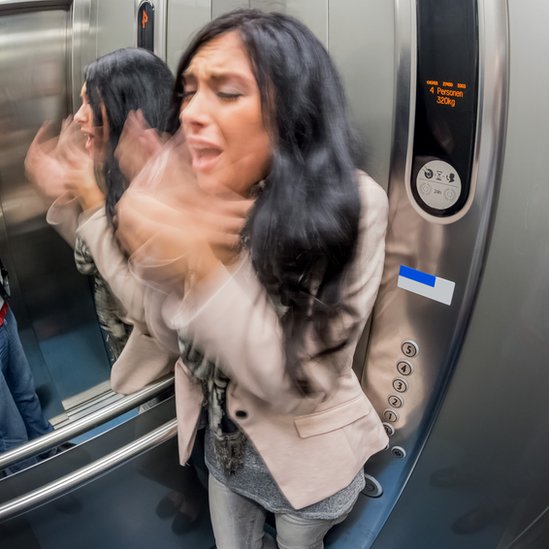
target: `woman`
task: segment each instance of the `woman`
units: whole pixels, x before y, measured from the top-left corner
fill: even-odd
[[[285,548],[321,548],[326,531],[346,518],[364,485],[363,466],[367,458],[387,445],[387,436],[351,367],[356,342],[373,306],[382,272],[387,211],[386,194],[372,179],[356,170],[355,143],[349,126],[341,82],[325,49],[304,25],[285,15],[242,10],[219,17],[201,30],[181,58],[175,91],[180,100],[180,120],[196,181],[180,176],[188,198],[177,205],[164,199],[140,177],[118,204],[119,235],[140,274],[170,286],[171,302],[164,306],[164,315],[178,331],[182,356],[175,369],[181,461],[185,463],[192,447],[203,401],[207,404],[206,460],[209,471],[210,508],[217,548],[262,548],[265,510],[275,513],[278,546]],[[234,233],[244,222],[233,208],[235,195],[254,204],[245,217],[245,226],[235,247]]]
[[[125,48],[105,55],[87,66],[81,92],[82,104],[71,122],[65,123],[55,149],[43,142],[45,127],[39,131],[30,148],[26,160],[27,175],[48,197],[56,199],[48,211],[47,219],[75,250],[75,259],[79,271],[94,277],[94,297],[99,320],[104,332],[113,364],[111,379],[113,390],[130,394],[172,371],[177,347],[174,334],[166,328],[157,331],[153,339],[144,307],[144,295],[148,290],[135,283],[127,268],[127,258],[114,239],[114,213],[116,204],[129,184],[114,155],[128,116],[139,109],[142,121],[161,133],[171,132],[171,101],[174,78],[165,63],[149,51],[135,48]],[[76,146],[78,132],[85,139],[83,147]]]

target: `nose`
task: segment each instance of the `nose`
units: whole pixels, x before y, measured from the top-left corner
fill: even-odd
[[[74,116],[74,121],[81,125],[85,124],[88,122],[89,116],[89,110],[87,105],[86,104],[82,104]]]
[[[179,117],[181,125],[185,131],[190,130],[196,131],[208,125],[211,119],[211,114],[207,95],[205,92],[197,91],[189,100],[185,101],[181,104]]]

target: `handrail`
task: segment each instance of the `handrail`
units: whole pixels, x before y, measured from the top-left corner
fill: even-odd
[[[114,403],[60,428],[0,455],[0,470],[31,456],[35,455],[55,446],[132,409],[149,400],[173,385],[174,378],[172,376],[125,397]]]
[[[147,434],[94,462],[54,481],[0,506],[0,521],[10,519],[34,509],[39,506],[52,501],[110,471],[116,467],[134,458],[176,436],[177,430],[177,420],[173,419]]]

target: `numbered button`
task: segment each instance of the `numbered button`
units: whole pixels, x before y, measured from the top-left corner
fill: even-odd
[[[403,404],[403,402],[401,398],[395,395],[389,395],[388,400],[389,404],[394,408],[400,408]]]
[[[389,424],[384,422],[383,424],[384,430],[385,428],[386,433],[389,437],[393,436],[395,432],[395,430],[393,426]]]
[[[396,392],[403,393],[407,391],[408,387],[406,381],[400,378],[397,378],[393,380],[392,385]]]
[[[402,343],[401,348],[402,353],[407,357],[411,358],[417,355],[419,351],[419,349],[418,344],[411,340],[407,340]]]
[[[407,361],[399,361],[397,364],[397,369],[398,371],[401,375],[406,376],[410,375],[413,371],[413,367],[411,363]]]
[[[393,410],[389,409],[386,409],[383,413],[383,418],[384,420],[392,423],[396,422],[399,418],[398,414]]]
[[[398,446],[395,446],[391,448],[391,453],[396,457],[401,459],[402,458],[406,457],[406,452],[403,448]]]
[[[370,497],[378,497],[382,495],[383,491],[380,482],[372,476],[365,473],[364,475],[365,479],[365,486],[363,492],[366,495]]]

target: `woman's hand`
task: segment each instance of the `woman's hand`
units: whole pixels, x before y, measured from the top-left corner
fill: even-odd
[[[97,185],[93,167],[93,161],[85,151],[83,145],[82,136],[77,124],[69,117],[62,124],[60,135],[54,139],[46,137],[51,126],[48,122],[40,128],[29,148],[25,161],[25,168],[27,176],[43,195],[50,199],[55,199],[66,193],[79,199],[84,210],[102,205],[104,199],[104,195]]]
[[[105,198],[103,191],[98,186],[95,174],[94,164],[92,159],[83,147],[82,143],[77,140],[71,140],[67,139],[60,150],[60,153],[65,171],[64,177],[65,179],[64,183],[66,190],[78,199],[83,210],[95,209],[103,205]]]
[[[115,152],[115,156],[122,172],[128,180],[134,179],[149,161],[157,154],[161,151],[165,139],[160,136],[156,130],[149,127],[143,115],[142,111],[131,111],[127,118]]]
[[[204,193],[197,185],[183,144],[178,136],[164,148],[162,152],[146,165],[119,202],[117,212],[119,230],[117,234],[122,246],[131,254],[133,263],[145,278],[181,288],[184,281],[199,281],[222,264],[231,264],[240,252],[240,234],[244,226],[248,212],[253,203],[251,200],[244,200],[236,195],[216,196]]]
[[[52,200],[60,196],[66,192],[65,180],[66,170],[60,157],[58,148],[59,138],[48,138],[47,136],[51,128],[52,123],[48,122],[41,126],[28,149],[24,164],[26,176],[45,197]]]

